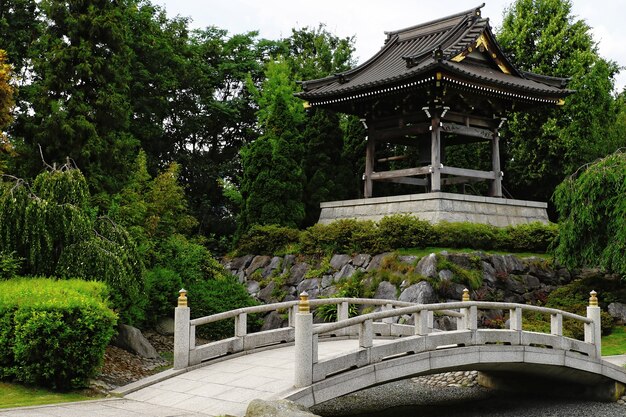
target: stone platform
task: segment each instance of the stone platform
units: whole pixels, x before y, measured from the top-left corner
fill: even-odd
[[[547,208],[547,203],[530,201],[437,192],[429,193],[327,202],[321,203],[321,211],[319,223],[326,224],[336,220],[353,218],[361,220],[372,220],[377,221],[388,215],[399,214],[411,214],[435,224],[443,221],[454,222],[469,222],[493,225],[499,227],[504,227],[535,222],[548,223]]]

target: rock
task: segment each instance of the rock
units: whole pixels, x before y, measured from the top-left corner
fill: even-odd
[[[283,273],[285,273],[289,272],[290,268],[295,264],[295,259],[296,259],[295,255],[287,255],[284,257],[283,264]]]
[[[274,291],[276,287],[276,283],[274,281],[270,281],[264,288],[259,291],[257,297],[258,299],[267,303],[271,301],[272,300]]]
[[[413,265],[417,260],[417,256],[411,255],[401,255],[403,256],[398,256],[398,261],[402,263]]]
[[[347,264],[351,261],[351,257],[349,255],[341,254],[334,254],[330,261],[330,265],[333,269],[334,270],[339,270],[341,269]]]
[[[319,293],[319,281],[316,277],[311,279],[306,279],[300,282],[297,287],[297,293],[298,295],[305,291],[308,293],[310,299],[316,298]]]
[[[263,331],[281,328],[285,322],[285,319],[276,311],[272,311],[264,317],[262,326],[260,331]]]
[[[241,257],[235,258],[228,262],[224,265],[225,269],[233,271],[238,271],[243,270],[249,266],[251,262],[255,255],[246,255]]]
[[[444,256],[448,259],[447,260],[459,266],[464,269],[468,270],[470,269],[474,269],[477,267],[473,263],[468,254],[456,253],[452,253]],[[476,255],[471,255],[474,256]]]
[[[341,270],[334,274],[334,279],[336,282],[343,279],[348,278],[352,276],[356,270],[353,266],[349,264],[345,264],[341,269]]]
[[[160,357],[157,351],[143,335],[140,330],[134,327],[122,324],[119,324],[117,329],[118,333],[116,337],[112,339],[112,344],[128,351],[136,354],[145,358],[156,358]]]
[[[557,272],[557,276],[560,284],[568,283],[570,282],[572,277],[570,272],[569,269],[565,268],[560,268]]]
[[[246,278],[245,271],[241,270],[235,274],[237,278],[239,283],[244,284],[242,283],[246,282]]]
[[[442,270],[438,272],[438,276],[441,282],[442,281],[451,281],[453,278],[453,272],[449,270]]]
[[[249,404],[246,411],[245,417],[320,417],[310,412],[309,412],[307,408],[303,406],[287,400],[267,401],[258,399],[254,399]]]
[[[307,263],[303,262],[299,262],[292,267],[290,271],[290,275],[287,281],[288,284],[292,285],[296,285],[300,283],[303,279],[307,272],[309,271],[310,267]]]
[[[271,257],[259,255],[254,257],[250,264],[245,270],[247,278],[250,278],[253,273],[258,270],[266,267],[271,261]]]
[[[608,312],[611,316],[612,317],[622,322],[622,323],[626,323],[626,304],[621,303],[617,302],[615,302],[608,305]]]
[[[166,317],[159,320],[155,326],[155,330],[160,334],[165,336],[169,336],[174,335],[174,331],[175,325],[174,319],[170,317]]]
[[[436,303],[438,299],[434,290],[430,284],[424,280],[420,282],[410,286],[403,291],[398,299],[401,301],[416,303],[421,304]]]
[[[505,255],[504,258],[505,263],[507,272],[511,274],[517,274],[521,273],[525,271],[525,267],[519,258],[513,255]]]
[[[262,273],[263,278],[266,278],[270,276],[276,270],[281,266],[283,259],[280,257],[274,256],[276,257],[271,258],[271,260],[269,264],[265,267]]]
[[[456,324],[456,320],[447,316],[442,316],[440,317],[435,317],[434,320],[434,327],[443,331],[449,331],[456,330],[457,328]]]
[[[247,290],[249,294],[254,296],[255,295],[260,291],[260,284],[256,281],[252,281],[254,280],[250,281],[247,281],[246,286]]]
[[[369,264],[366,269],[366,271],[369,271],[374,270],[380,268],[381,263],[384,258],[390,255],[390,253],[384,253],[373,256]]]
[[[324,297],[334,297],[337,291],[337,287],[333,285],[332,285],[326,288],[322,288],[320,292],[320,295]]]
[[[482,261],[482,266],[483,282],[484,282],[491,285],[491,286],[495,286],[496,285],[498,281],[496,277],[496,270],[490,263]]]
[[[322,277],[321,288],[324,289],[329,287],[334,283],[334,279],[333,275],[325,275]]]
[[[397,300],[397,290],[396,286],[391,283],[387,281],[381,281],[377,288],[373,298],[378,299]]]
[[[489,258],[490,263],[491,263],[495,270],[495,274],[496,278],[505,278],[508,274],[507,265],[505,260],[504,255],[491,255]]]
[[[372,258],[371,255],[367,254],[359,254],[354,256],[352,260],[352,264],[356,267],[367,268]]]
[[[431,254],[422,258],[418,263],[415,269],[415,272],[425,277],[434,278],[438,277],[437,264],[437,259],[435,254],[431,252]]]
[[[524,275],[523,277],[525,281],[526,287],[531,290],[538,289],[541,285],[541,281],[536,276],[530,275]]]
[[[505,283],[507,291],[513,292],[518,294],[522,294],[526,292],[525,281],[523,277],[516,275],[511,275],[506,279]]]

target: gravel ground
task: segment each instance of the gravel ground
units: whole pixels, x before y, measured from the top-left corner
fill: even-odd
[[[590,416],[607,417],[626,417],[626,406],[615,403],[577,401],[572,399],[542,398],[535,396],[527,396],[513,395],[478,387],[467,388],[463,387],[441,387],[433,388],[408,380],[403,380],[375,387],[368,390],[348,395],[312,408],[311,411],[325,417],[351,416],[358,417],[402,417],[425,416],[450,417],[584,417]]]

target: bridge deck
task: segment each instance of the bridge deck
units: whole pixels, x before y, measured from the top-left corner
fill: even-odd
[[[224,361],[211,364],[185,373],[127,395],[126,398],[151,404],[176,408],[192,412],[215,416],[226,414],[237,416],[243,416],[249,402],[253,399],[266,399],[278,398],[277,394],[293,388],[294,368],[294,346],[285,347],[247,354]],[[319,361],[358,350],[358,340],[333,340],[319,342]],[[375,344],[383,344],[392,340],[376,340]]]

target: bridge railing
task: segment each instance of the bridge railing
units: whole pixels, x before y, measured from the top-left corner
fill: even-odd
[[[494,344],[537,346],[570,351],[593,357],[600,357],[601,342],[600,309],[597,305],[596,293],[592,292],[586,317],[555,309],[522,304],[489,302],[469,301],[469,292],[465,290],[462,302],[415,305],[348,318],[338,322],[313,326],[312,316],[308,310],[309,301],[306,296],[302,297],[296,318],[295,335],[295,387],[304,387],[321,380],[332,374],[382,361],[386,357],[430,351],[446,347]],[[319,335],[357,327],[359,336],[358,349],[351,353],[321,362],[318,359],[318,351],[317,347]],[[374,345],[374,340],[376,320],[384,320],[405,315],[412,315],[414,323],[412,335],[394,343]],[[509,329],[478,329],[478,309],[483,310],[509,310]],[[550,334],[522,331],[522,322],[523,312],[536,312],[551,315],[551,327]],[[432,318],[433,312],[448,314],[455,309],[459,309],[452,316],[457,318],[457,331],[434,333],[432,327]],[[563,336],[563,318],[574,320],[583,323],[585,329],[584,342]]]
[[[187,305],[187,294],[185,290],[180,290],[179,305],[175,311],[174,369],[180,369],[228,354],[251,350],[259,347],[291,342],[295,341],[295,319],[299,306],[299,300],[242,308],[190,320],[190,311]],[[413,306],[417,304],[393,300],[359,298],[322,298],[308,301],[310,309],[325,305],[334,305],[337,309],[337,323],[349,319],[350,305],[363,305],[377,307],[385,311]],[[196,346],[196,327],[228,319],[234,319],[234,336],[230,338]],[[288,316],[288,327],[253,333],[247,333],[247,319],[248,315],[273,312],[271,311],[285,312]],[[375,333],[380,336],[405,336],[412,335],[412,326],[394,323],[392,315],[389,319],[374,323]],[[322,332],[330,336],[354,336],[358,334],[358,326],[341,326],[339,329]],[[456,317],[461,317],[460,313],[449,310],[443,310],[446,314]],[[428,324],[433,331],[433,317],[431,313]]]

